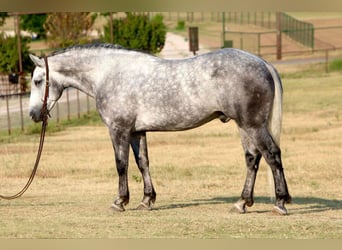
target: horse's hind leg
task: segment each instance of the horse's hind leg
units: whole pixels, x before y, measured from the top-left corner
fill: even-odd
[[[143,178],[144,186],[144,196],[142,201],[137,209],[147,210],[151,210],[152,206],[156,199],[156,193],[154,189],[150,175],[149,168],[149,163],[147,145],[146,136],[146,132],[142,132],[138,133],[134,133],[131,138],[131,144],[134,154],[136,162],[141,173]]]
[[[246,213],[246,205],[250,207],[254,202],[253,196],[256,177],[258,170],[261,157],[261,153],[255,147],[246,133],[240,128],[241,139],[243,147],[245,153],[245,157],[247,168],[247,173],[245,183],[241,194],[241,198],[234,205],[231,211],[241,213]]]
[[[284,215],[288,213],[285,207],[285,203],[291,202],[291,197],[289,194],[282,163],[281,156],[281,151],[272,138],[266,127],[261,127],[259,128],[253,128],[245,129],[246,132],[255,146],[265,159],[272,171],[274,180],[275,188],[276,201],[274,211],[279,214]]]

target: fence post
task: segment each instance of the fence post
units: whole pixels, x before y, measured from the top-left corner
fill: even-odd
[[[56,120],[57,124],[59,124],[60,120],[60,115],[59,102],[57,102],[56,105],[56,114],[57,112],[56,117],[57,115]]]
[[[88,94],[86,97],[87,105],[87,113],[89,116],[90,112],[90,102]]]
[[[77,114],[79,120],[80,118],[80,101],[79,94],[79,90],[76,90],[77,96]]]
[[[222,47],[224,47],[225,37],[225,33],[226,31],[225,28],[226,30],[225,25],[226,19],[225,12],[222,12]]]
[[[325,72],[328,73],[329,73],[329,51],[327,48],[325,51]]]
[[[6,103],[7,117],[8,130],[8,134],[11,135],[11,122],[10,118],[9,105],[8,95],[5,96],[6,100]]]
[[[24,130],[24,122],[23,111],[22,98],[22,94],[20,89],[19,98],[20,113],[21,129],[22,133]],[[19,80],[20,85],[22,83],[20,83],[21,81]],[[21,76],[19,76],[19,78],[20,80]]]
[[[261,41],[261,33],[258,33],[258,56],[261,56],[260,46],[262,45],[260,45]]]
[[[282,30],[281,29],[281,12],[277,12],[276,15],[277,31],[277,35],[276,39],[277,43],[277,60],[281,60],[282,58],[282,39],[281,34]]]
[[[69,122],[70,120],[70,108],[69,93],[69,87],[66,91],[67,103],[67,118]]]
[[[240,49],[243,50],[243,32],[240,32]]]

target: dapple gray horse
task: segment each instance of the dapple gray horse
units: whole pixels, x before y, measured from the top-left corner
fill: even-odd
[[[282,84],[277,72],[270,64],[258,57],[238,49],[224,49],[191,58],[176,60],[165,60],[149,54],[126,49],[116,45],[102,44],[74,46],[53,53],[47,58],[50,69],[50,92],[47,109],[51,110],[65,88],[73,87],[95,98],[97,109],[103,121],[108,126],[114,150],[119,182],[118,195],[111,207],[115,210],[124,211],[124,207],[129,201],[129,194],[127,173],[128,167],[129,145],[132,147],[137,165],[142,174],[144,185],[144,197],[138,208],[150,210],[157,196],[150,177],[146,135],[146,131],[177,131],[191,129],[218,118],[223,122],[234,120],[240,129],[247,167],[246,181],[240,198],[234,205],[234,210],[241,213],[246,213],[246,206],[252,206],[255,180],[261,157],[265,158],[273,173],[276,199],[274,211],[280,214],[288,214],[284,204],[291,201],[283,170],[279,140],[282,118]],[[45,64],[43,59],[30,55],[36,66],[32,76],[32,82],[29,112],[33,120],[37,122],[41,120],[42,99],[45,89]]]

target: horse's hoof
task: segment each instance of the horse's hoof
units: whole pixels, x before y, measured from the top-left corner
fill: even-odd
[[[234,203],[233,207],[231,208],[230,212],[236,213],[243,214],[247,212],[246,207],[244,202],[239,201],[239,202]]]
[[[139,210],[150,211],[152,210],[152,207],[149,205],[142,202],[141,202],[137,208],[135,209]]]
[[[110,208],[111,208],[112,211],[119,212],[124,212],[125,210],[124,206],[121,204],[117,204],[113,203]]]
[[[288,215],[287,209],[285,207],[275,206],[274,205],[273,212],[275,214],[284,216],[282,215]]]

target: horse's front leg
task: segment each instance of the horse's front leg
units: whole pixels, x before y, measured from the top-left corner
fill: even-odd
[[[146,132],[141,132],[137,133],[133,133],[131,139],[131,144],[134,154],[136,162],[141,173],[143,178],[144,186],[144,196],[142,201],[137,209],[147,210],[151,210],[152,206],[156,199],[156,193],[154,189],[150,175],[149,168],[149,163],[147,145],[146,136]]]
[[[116,163],[117,171],[119,178],[118,196],[112,205],[111,208],[116,211],[123,211],[126,209],[123,207],[129,203],[129,196],[128,179],[127,174],[128,170],[129,148],[130,135],[130,131],[126,129],[120,129],[116,128],[110,130],[110,134],[115,154],[115,159]]]

